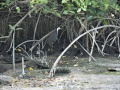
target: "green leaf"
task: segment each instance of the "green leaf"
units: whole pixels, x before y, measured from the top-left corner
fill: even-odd
[[[73,0],[74,3],[79,7],[81,7],[81,2],[78,0]]]
[[[82,9],[83,11],[87,11],[87,7],[83,7]]]
[[[51,8],[47,5],[45,5],[43,11],[44,14],[47,14],[51,12]]]
[[[108,21],[107,20],[103,20],[103,23],[104,25],[108,25]]]
[[[77,13],[80,13],[81,12],[81,8],[80,7],[77,11]]]
[[[49,6],[47,5],[43,8],[46,9],[47,11],[51,10]]]
[[[89,21],[93,19],[95,17],[91,15],[90,14],[87,18],[87,21]]]
[[[109,3],[108,0],[103,0],[104,2],[104,4],[108,4]]]
[[[35,2],[33,1],[35,0],[31,0],[30,2],[30,6],[33,7],[34,7]]]
[[[34,0],[31,0],[30,3],[30,5],[33,5],[35,3]]]
[[[91,14],[95,15],[96,13],[96,9],[91,7],[91,8],[88,9],[88,10],[90,13]]]
[[[9,25],[10,30],[15,30],[15,27],[11,25]]]
[[[104,4],[105,6],[105,10],[107,10],[109,6],[109,4]]]
[[[91,1],[90,3],[88,0],[87,5],[91,5]]]
[[[97,16],[98,15],[104,16],[105,15],[105,11],[101,10],[98,10],[97,12]]]
[[[62,4],[67,4],[69,0],[62,0]]]
[[[43,4],[43,3],[47,4],[48,2],[48,0],[40,0],[41,3]]]
[[[97,2],[95,1],[93,1],[91,2],[93,7],[95,8],[98,7]]]
[[[107,0],[103,0],[105,8],[105,10],[107,10],[109,6],[109,1]]]
[[[76,13],[73,11],[69,11],[70,13],[70,15],[72,15]]]
[[[20,14],[20,7],[17,6],[16,9],[18,14],[19,12]]]
[[[61,14],[57,12],[54,14],[59,17],[61,17]]]
[[[43,12],[44,14],[48,14],[49,12],[44,9]]]
[[[67,15],[68,14],[68,10],[66,10],[62,12],[64,13],[62,14]]]
[[[5,0],[7,5],[8,4],[12,1],[10,0]]]
[[[37,5],[39,2],[40,4],[40,0],[36,0]]]
[[[38,10],[36,8],[35,11],[36,15],[38,12]]]
[[[61,14],[58,12],[56,11],[55,11],[51,12],[51,13],[58,17],[61,17]]]

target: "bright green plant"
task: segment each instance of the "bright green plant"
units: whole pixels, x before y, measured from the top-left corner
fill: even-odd
[[[44,5],[43,9],[42,10],[43,13],[46,14],[50,13],[57,16],[57,17],[61,17],[65,15],[66,15],[80,16],[81,14],[82,13],[86,13],[84,14],[88,15],[88,20],[90,20],[94,17],[96,16],[98,17],[102,17],[106,16],[107,12],[110,11],[118,11],[116,12],[120,11],[120,7],[117,3],[117,0],[61,0],[61,5],[58,4],[57,0],[30,0],[30,1],[28,5],[32,8],[36,6],[38,4]],[[7,6],[11,4],[13,2],[15,2],[15,0],[5,0],[5,2],[1,3],[0,4],[2,9],[5,6]],[[20,7],[16,6],[16,10],[19,14],[21,10],[20,11]],[[58,9],[58,8],[59,6],[63,6],[59,8],[61,8],[61,10]]]

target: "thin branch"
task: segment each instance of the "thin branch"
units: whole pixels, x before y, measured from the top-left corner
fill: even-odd
[[[92,31],[92,33],[93,37],[91,38],[93,38],[91,50],[90,55],[92,56],[95,43],[95,39],[97,30],[96,31]],[[89,57],[89,63],[91,61],[91,57]]]
[[[102,28],[109,27],[120,28],[119,26],[111,25],[106,25],[98,27],[97,27],[93,29],[91,29],[80,35],[69,44],[65,49],[58,57],[54,63],[50,71],[49,76],[50,77],[51,77],[55,74],[56,68],[58,64],[59,61],[66,51],[79,39],[85,35],[91,32],[92,31],[94,31]]]
[[[114,33],[116,33],[116,31],[112,31],[107,37],[102,48],[102,53],[104,49],[109,37]]]
[[[34,31],[33,40],[35,40],[35,36],[38,24],[40,18],[41,12],[40,10],[40,12],[37,20]]]
[[[38,42],[40,40],[28,40],[26,41],[25,41],[16,46],[16,48],[15,49],[26,43],[31,42]]]
[[[97,60],[84,48],[78,41],[78,43],[83,50],[95,61]]]
[[[0,38],[1,39],[10,37],[8,36],[3,36],[1,37]]]
[[[15,72],[15,30],[13,33],[13,40],[12,44],[13,50],[13,69]]]
[[[32,9],[23,17],[12,27],[16,27],[15,28],[21,24],[25,18],[35,11],[35,10],[41,6],[44,6],[40,4],[41,5],[37,5]],[[11,30],[8,36],[10,37],[13,31],[14,30]]]

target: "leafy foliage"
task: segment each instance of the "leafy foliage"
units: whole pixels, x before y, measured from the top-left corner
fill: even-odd
[[[1,0],[0,3],[0,9],[4,9],[6,7],[10,6],[12,4],[14,4],[12,3],[16,1],[14,0]]]
[[[120,7],[117,3],[117,0],[30,0],[29,4],[28,5],[32,8],[36,6],[38,4],[44,5],[43,10],[42,8],[42,13],[47,14],[51,13],[52,14],[58,17],[62,17],[68,15],[66,16],[70,15],[71,17],[71,15],[77,17],[81,17],[81,14],[87,15],[87,19],[88,21],[93,19],[95,17],[103,17],[107,16],[107,12],[111,11],[114,12],[118,12],[120,11]],[[17,0],[5,0],[4,2],[0,2],[0,6],[1,6],[0,8],[3,8],[8,6],[12,3],[16,1]],[[21,11],[19,6],[15,5],[17,13],[20,13]]]
[[[75,16],[80,17],[81,17],[82,12],[83,13],[89,17],[86,19],[90,20],[94,18],[93,17],[97,16],[98,17],[103,17],[107,16],[107,12],[111,11],[113,12],[117,11],[116,12],[120,11],[120,7],[117,3],[117,0],[90,0],[92,1],[88,0],[58,0],[62,2],[60,4],[55,0],[56,1],[50,0],[51,1],[45,0],[43,1],[45,2],[40,1],[42,2],[38,2],[41,4],[45,3],[46,4],[43,10],[43,14],[44,13],[46,14],[51,13],[59,17],[61,17],[65,15],[71,15],[77,17]],[[40,0],[36,0],[36,2],[38,1]]]

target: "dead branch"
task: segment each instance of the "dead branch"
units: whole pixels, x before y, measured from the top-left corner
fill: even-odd
[[[107,37],[102,48],[102,53],[104,49],[109,37],[114,33],[116,33],[116,31],[112,31]],[[103,55],[104,55],[104,54],[103,53]]]
[[[92,31],[94,31],[102,28],[109,27],[120,28],[119,26],[111,25],[106,25],[102,26],[91,29],[80,35],[69,44],[65,49],[58,57],[54,63],[50,71],[49,76],[49,77],[53,77],[53,75],[54,75],[59,61],[66,51],[79,39],[85,35],[91,32]]]
[[[96,31],[92,31],[93,38],[91,50],[90,55],[92,56],[95,43],[95,39],[97,31],[96,29]],[[89,63],[91,61],[91,57],[89,57]]]
[[[42,9],[42,5],[37,5],[32,9],[23,17],[13,26],[15,28],[19,26],[27,16],[28,16],[32,13],[37,9],[39,9],[41,7]],[[15,30],[11,30],[8,36],[10,37],[12,34],[12,32]]]
[[[14,49],[16,49],[22,45],[26,44],[24,43],[34,42],[38,42],[40,40],[29,40],[25,41],[16,46],[16,48]]]
[[[41,13],[41,10],[40,13],[39,13],[37,21],[35,27],[34,31],[33,40],[35,40],[35,36],[36,34],[37,28],[39,21]]]
[[[83,50],[95,61],[97,60],[91,55],[90,54],[79,42],[78,43]]]

